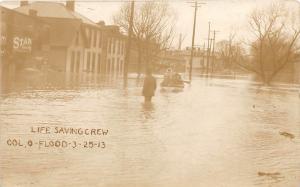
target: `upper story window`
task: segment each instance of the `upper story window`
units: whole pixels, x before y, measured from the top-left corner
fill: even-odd
[[[116,44],[116,40],[114,39],[112,43],[114,44],[112,44],[113,46],[113,54],[115,54],[116,48],[115,50]]]
[[[123,42],[124,41],[120,40],[120,53],[122,56],[122,52]]]
[[[76,34],[75,45],[78,46],[79,44],[79,31],[77,31]]]
[[[87,37],[88,39],[90,36],[90,31],[88,27],[85,29]]]
[[[93,43],[92,44],[93,41],[94,33],[92,29],[90,31],[90,47],[92,47]]]
[[[97,30],[94,30],[94,38],[93,45],[95,48],[97,43],[98,31]]]
[[[110,55],[111,51],[111,38],[108,38],[108,52]]]
[[[120,54],[120,50],[121,42],[122,41],[118,40],[117,45],[117,54]]]
[[[101,48],[102,38],[102,31],[99,31],[98,43],[98,47]]]

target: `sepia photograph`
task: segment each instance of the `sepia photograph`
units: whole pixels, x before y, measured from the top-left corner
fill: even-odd
[[[300,0],[0,0],[0,46],[0,187],[300,187]]]

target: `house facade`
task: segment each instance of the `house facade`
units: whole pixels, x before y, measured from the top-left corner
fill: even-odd
[[[125,55],[126,41],[126,37],[120,33],[119,28],[118,26],[110,25],[112,26],[107,26],[106,25],[104,34],[105,42],[105,51],[106,49],[105,57],[106,61],[105,66],[105,72],[113,75],[120,76],[123,74],[124,69]]]
[[[66,1],[66,4],[51,2],[40,2],[26,3],[15,9],[17,11],[24,14],[28,14],[30,10],[35,10],[37,13],[37,17],[40,18],[50,26],[50,37],[49,41],[50,45],[48,53],[46,55],[49,63],[51,67],[56,70],[69,73],[88,73],[97,74],[112,73],[120,75],[122,74],[125,54],[125,38],[120,32],[116,32],[116,26],[107,26],[102,22],[96,23],[81,15],[75,11],[75,1]]]
[[[8,73],[27,66],[37,66],[35,59],[36,59],[42,54],[46,52],[49,45],[48,42],[48,25],[36,16],[36,11],[31,10],[28,15],[25,15],[9,9],[0,6],[1,16],[1,27],[0,31],[1,39],[0,69],[1,75]]]

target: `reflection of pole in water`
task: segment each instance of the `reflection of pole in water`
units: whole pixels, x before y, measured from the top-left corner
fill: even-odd
[[[144,102],[142,105],[142,112],[146,119],[150,119],[154,117],[152,115],[155,110],[154,105],[152,102]]]

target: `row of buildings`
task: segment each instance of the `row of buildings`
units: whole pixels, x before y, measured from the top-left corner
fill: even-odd
[[[43,1],[30,3],[27,1],[20,1],[20,6],[12,10],[0,6],[1,14],[1,27],[0,31],[1,39],[1,45],[0,78],[4,72],[14,71],[18,69],[23,69],[27,67],[40,69],[45,66],[49,69],[61,72],[76,73],[86,72],[96,74],[101,74],[122,75],[124,67],[126,46],[126,36],[121,33],[119,27],[114,25],[107,25],[102,21],[96,23],[83,16],[75,11],[75,0],[69,0],[64,3],[50,2]],[[160,54],[158,59],[161,71],[168,67],[172,66],[178,71],[188,74],[190,62],[190,49],[178,50],[167,51]],[[216,51],[214,55],[207,57],[207,51],[198,49],[194,50],[194,57],[192,62],[194,73],[204,73],[216,72],[224,70],[224,63]],[[133,42],[131,53],[130,65],[132,70],[139,71],[138,54],[137,45]],[[295,63],[292,69],[295,79],[299,81],[299,63]]]
[[[257,79],[256,75],[251,71],[244,67],[250,66],[252,62],[250,58],[246,59],[232,59],[230,68],[226,65],[226,61],[218,51],[208,55],[207,50],[196,48],[194,51],[192,62],[192,71],[193,75],[198,75],[202,76],[208,74],[219,77],[226,77],[230,78],[234,77],[245,78],[251,78]],[[163,53],[160,57],[160,64],[167,67],[172,67],[178,72],[184,72],[187,76],[190,70],[191,50],[189,47],[184,50],[170,50]],[[300,84],[300,55],[298,55],[293,61],[285,65],[276,76],[272,80],[275,82]],[[269,69],[266,68],[265,71],[266,76],[272,73]],[[234,60],[236,60],[245,66],[237,64]]]
[[[215,53],[208,56],[207,50],[204,50],[199,48],[195,48],[193,53],[192,66],[192,70],[193,74],[203,74],[215,72],[220,71],[221,68],[222,70],[223,63],[219,57],[219,55],[216,51]],[[185,74],[189,74],[191,55],[191,49],[187,47],[186,49],[180,50],[170,50],[163,53],[160,57],[160,63],[166,66],[170,66],[175,68],[177,72],[184,72]]]
[[[12,71],[29,67],[39,68],[43,66],[56,71],[65,72],[91,72],[96,74],[103,73],[108,73],[116,75],[121,75],[123,71],[125,58],[126,38],[120,31],[118,26],[112,25],[107,25],[102,21],[96,23],[81,15],[75,11],[75,1],[66,1],[66,3],[48,2],[34,2],[30,4],[26,1],[21,1],[19,7],[12,10],[7,8],[1,7],[1,69]]]

